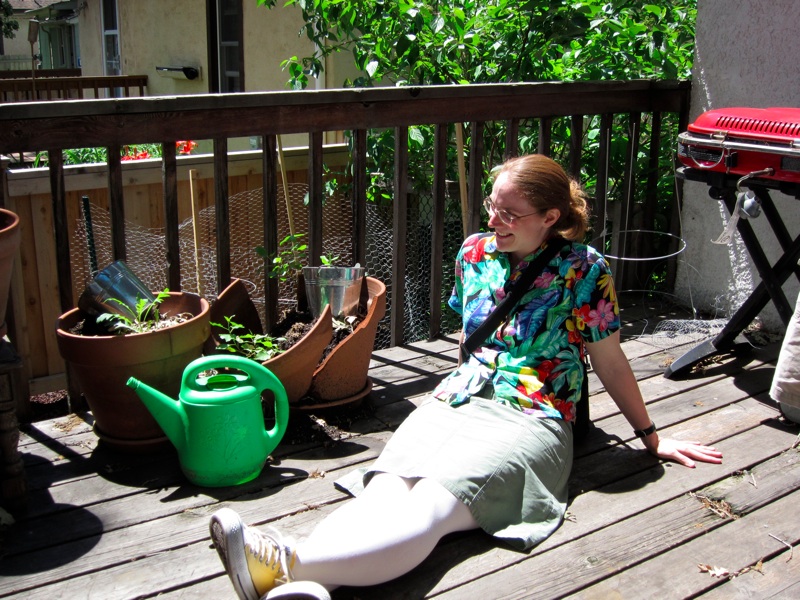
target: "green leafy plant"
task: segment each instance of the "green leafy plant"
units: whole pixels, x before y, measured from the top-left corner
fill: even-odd
[[[321,255],[320,260],[323,266],[334,266],[340,259],[339,255],[333,256]]]
[[[282,283],[298,275],[302,270],[303,264],[301,258],[307,249],[307,245],[301,241],[305,234],[300,233],[287,236],[279,243],[279,247],[277,255],[273,256],[268,255],[264,247],[260,246],[255,249],[257,253],[270,263],[269,272],[270,277],[278,278]]]
[[[19,23],[15,18],[13,6],[6,0],[2,0],[0,3],[0,34],[2,37],[11,39],[15,37],[16,32],[19,28]]]
[[[288,86],[301,90],[322,74],[328,57],[337,53],[349,54],[360,76],[343,82],[347,88],[392,84],[400,87],[413,85],[689,78],[692,70],[697,0],[650,0],[644,3],[631,0],[578,0],[569,2],[497,0],[483,2],[476,0],[402,0],[391,2],[285,0],[282,4],[299,7],[304,23],[299,33],[313,42],[311,55],[285,59],[282,64],[289,76]],[[371,174],[367,195],[370,202],[392,202],[394,129],[368,131],[367,151]],[[424,126],[409,128],[409,171],[415,191],[430,190],[433,128]],[[584,122],[581,178],[591,195],[596,186],[600,127],[599,117]],[[611,149],[609,201],[616,201],[621,195],[625,157],[624,138],[629,135],[625,116],[614,118],[612,139],[624,147]],[[503,160],[506,123],[486,123],[484,130],[484,173]],[[554,119],[551,134],[551,155],[562,163],[570,148],[571,127],[567,119]],[[666,114],[662,123],[660,172],[670,172],[677,116]],[[541,124],[537,119],[519,122],[519,153],[537,152]],[[662,214],[668,215],[674,193],[672,177],[663,177]],[[448,147],[448,179],[456,180],[456,148]],[[641,127],[640,147],[647,147],[652,126],[646,118]],[[256,0],[259,5],[274,7],[277,0]],[[465,145],[470,144],[465,131]]]
[[[118,334],[141,333],[169,326],[191,317],[183,315],[178,315],[169,319],[165,319],[160,315],[158,307],[169,295],[169,289],[165,290],[157,294],[154,300],[139,298],[133,310],[123,302],[115,298],[109,299],[123,308],[129,314],[105,313],[98,316],[96,322],[106,327],[110,332]]]
[[[286,339],[265,334],[254,334],[246,330],[243,325],[235,322],[232,317],[225,316],[226,324],[212,322],[211,325],[222,329],[226,332],[219,335],[221,342],[217,347],[218,352],[227,352],[243,356],[259,362],[267,361],[283,351],[278,344]]]

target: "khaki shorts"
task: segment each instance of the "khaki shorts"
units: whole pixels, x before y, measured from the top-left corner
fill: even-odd
[[[793,316],[788,325],[779,356],[770,392],[771,398],[780,403],[781,409],[785,416],[793,421],[800,423],[800,295]]]

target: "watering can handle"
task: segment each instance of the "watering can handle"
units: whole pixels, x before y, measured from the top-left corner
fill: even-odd
[[[275,395],[277,405],[288,404],[288,399],[283,384],[271,371],[259,363],[245,357],[233,355],[229,356],[217,355],[210,355],[198,358],[189,364],[184,371],[182,385],[183,389],[191,389],[195,391],[205,391],[205,389],[197,383],[198,377],[202,372],[213,369],[236,369],[247,374],[253,387],[260,392],[270,389]]]

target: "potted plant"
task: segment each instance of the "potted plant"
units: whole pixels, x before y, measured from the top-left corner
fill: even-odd
[[[228,352],[244,356],[260,362],[277,376],[286,390],[289,405],[297,404],[310,390],[313,374],[333,336],[332,323],[329,309],[313,323],[312,327],[286,349],[279,345],[287,340],[277,335],[265,334],[257,311],[242,280],[236,279],[220,293],[210,310],[211,336],[206,349],[207,354],[214,352]]]
[[[366,277],[361,280],[357,304],[358,310],[356,316],[333,319],[330,304],[326,304],[310,329],[286,351],[274,350],[282,340],[262,333],[260,319],[242,281],[234,280],[219,296],[211,308],[212,335],[214,350],[244,355],[259,361],[276,375],[286,387],[290,405],[295,410],[321,410],[355,404],[365,397],[371,389],[371,382],[367,375],[378,324],[385,314],[386,304],[386,286],[377,279]]]
[[[193,360],[200,357],[210,332],[208,301],[194,294],[165,291],[155,295],[155,300],[140,299],[129,314],[107,314],[96,318],[80,308],[74,308],[57,319],[56,329],[59,351],[69,367],[95,418],[94,431],[104,443],[118,450],[145,452],[170,447],[169,442],[160,427],[133,390],[125,385],[128,379],[134,377],[177,398],[184,368]]]

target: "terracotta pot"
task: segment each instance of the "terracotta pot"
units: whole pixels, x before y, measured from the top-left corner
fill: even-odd
[[[323,354],[333,337],[332,322],[330,308],[326,309],[308,333],[288,350],[267,361],[261,363],[274,373],[285,387],[290,405],[295,404],[308,393],[314,372],[320,363]],[[218,296],[210,311],[212,323],[225,323],[226,316],[252,333],[261,334],[263,330],[258,313],[243,282],[236,278]],[[224,331],[220,328],[212,327],[212,336],[206,345],[205,354],[212,354],[219,342],[218,337]],[[298,296],[298,310],[303,299]],[[303,283],[301,278],[299,284]]]
[[[20,221],[18,215],[11,211],[4,209],[0,209],[0,338],[4,337],[7,332],[6,316],[13,263],[21,241]]]
[[[62,315],[57,322],[57,337],[60,354],[70,365],[95,419],[95,433],[107,444],[119,450],[146,452],[171,447],[169,442],[158,424],[133,390],[125,385],[131,375],[173,398],[178,398],[183,370],[192,361],[201,356],[204,344],[210,334],[208,302],[195,294],[173,292],[160,306],[161,315],[167,315],[188,312],[195,316],[184,323],[155,331],[135,334],[103,336],[83,336],[70,332],[85,315],[77,308]]]
[[[332,321],[330,307],[326,307],[309,332],[289,349],[273,358],[262,363],[277,376],[286,389],[289,404],[293,405],[299,402],[310,390],[314,373],[326,348],[331,342],[333,335]]]
[[[349,402],[356,403],[369,393],[371,382],[367,377],[379,321],[384,317],[386,310],[386,286],[379,280],[368,276],[364,281],[368,294],[367,314],[351,334],[337,345],[314,372],[311,388],[309,394],[317,402],[307,405],[309,409],[317,409],[343,405]]]

